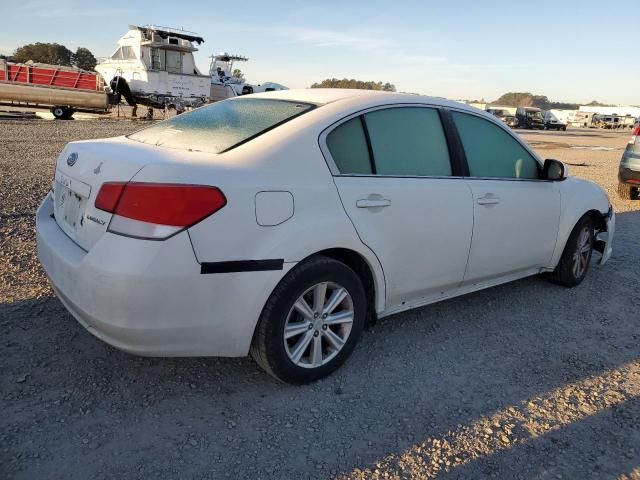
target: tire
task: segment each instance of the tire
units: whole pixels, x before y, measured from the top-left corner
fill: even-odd
[[[579,285],[584,279],[588,272],[595,240],[594,233],[593,221],[588,215],[584,215],[578,222],[570,234],[559,262],[556,268],[550,276],[550,280],[554,283],[568,287],[573,287]],[[577,260],[577,256],[581,256],[581,260]],[[587,235],[586,239],[583,235]],[[580,261],[580,265],[576,264]]]
[[[66,113],[66,108],[57,106],[51,109],[51,113],[53,114],[55,119],[65,119]]]
[[[74,112],[73,109],[66,107],[56,106],[51,108],[51,113],[53,114],[55,119],[62,120],[68,120],[72,118]]]
[[[619,182],[618,185],[618,194],[622,199],[629,200],[633,200],[635,191],[634,193],[635,188],[631,185],[625,183]]]
[[[270,296],[262,312],[253,337],[250,354],[262,369],[280,381],[292,384],[301,384],[317,380],[330,374],[343,364],[353,351],[364,326],[367,309],[365,290],[357,274],[345,264],[327,257],[316,256],[298,265],[282,279]],[[345,320],[342,324],[323,325],[326,315],[317,313],[320,309],[314,306],[318,298],[327,298],[322,303],[328,310],[330,301],[341,287],[348,294],[332,311],[336,320],[340,316],[335,314],[340,311],[344,317],[351,309],[352,324]],[[301,299],[310,307],[304,317],[294,305],[299,303]],[[333,342],[337,336],[343,342],[338,349]],[[316,288],[326,284],[326,295]],[[285,326],[289,329],[290,338],[285,339]],[[316,348],[318,341],[320,356],[315,356]]]

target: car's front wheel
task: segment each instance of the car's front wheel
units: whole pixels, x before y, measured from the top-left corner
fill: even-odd
[[[367,305],[365,290],[357,274],[345,264],[330,258],[319,256],[310,259],[295,267],[277,286],[265,305],[254,334],[250,352],[255,361],[268,373],[286,383],[299,384],[313,381],[328,375],[342,365],[354,349],[365,322]]]
[[[575,286],[581,283],[585,278],[589,268],[594,244],[594,232],[593,221],[588,215],[584,215],[573,229],[565,246],[563,253],[557,266],[551,276],[551,280],[555,283],[569,287]]]

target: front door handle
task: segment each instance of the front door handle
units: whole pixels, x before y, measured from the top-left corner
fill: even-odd
[[[365,198],[363,199],[358,199],[356,202],[356,208],[369,208],[386,207],[391,205],[391,200],[384,198],[373,199],[369,198]]]
[[[500,203],[500,199],[497,195],[489,193],[481,197],[477,197],[477,203],[480,205],[491,205],[498,204]]]

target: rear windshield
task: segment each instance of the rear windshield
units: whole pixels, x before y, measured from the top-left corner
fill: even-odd
[[[315,105],[282,100],[240,98],[222,101],[177,116],[129,135],[128,138],[139,142],[172,148],[213,153],[222,153],[312,109]]]

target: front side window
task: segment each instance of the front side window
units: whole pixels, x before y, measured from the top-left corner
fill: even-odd
[[[382,175],[431,176],[450,176],[452,172],[447,143],[438,111],[432,108],[412,107],[402,107],[377,110],[364,115],[371,143],[373,157],[377,174]]]
[[[315,105],[290,101],[250,98],[227,99],[172,118],[129,135],[130,139],[144,143],[171,148],[212,153],[222,153],[306,112],[312,109]]]
[[[455,112],[451,112],[462,142],[470,172],[470,176],[477,177],[526,179],[540,179],[539,164],[535,159],[525,148],[503,129],[489,121],[478,116]]]

